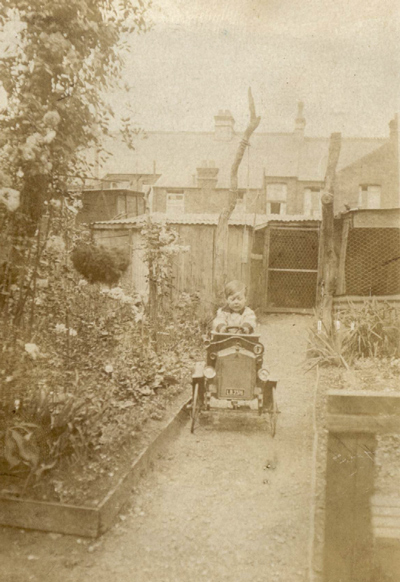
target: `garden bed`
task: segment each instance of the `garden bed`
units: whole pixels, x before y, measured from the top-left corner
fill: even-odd
[[[170,440],[187,421],[186,403],[188,399],[188,391],[182,391],[167,408],[164,419],[160,421],[149,419],[139,437],[132,443],[132,447],[121,452],[113,468],[109,473],[98,476],[86,491],[85,497],[78,503],[79,488],[74,480],[74,494],[71,503],[61,503],[19,497],[16,488],[13,495],[3,489],[0,493],[0,524],[10,526],[92,537],[97,537],[110,528],[120,510],[128,501],[137,482],[154,464]]]

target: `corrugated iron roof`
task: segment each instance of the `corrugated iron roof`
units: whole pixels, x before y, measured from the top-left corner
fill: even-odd
[[[302,215],[248,214],[233,213],[229,221],[230,226],[252,226],[257,229],[262,228],[271,222],[313,222],[318,223],[319,219],[313,217]],[[219,213],[200,213],[192,214],[170,215],[163,213],[151,213],[152,220],[161,221],[165,221],[170,224],[193,225],[218,225]],[[93,228],[100,229],[104,228],[109,229],[121,227],[140,227],[146,220],[146,215],[139,216],[130,218],[105,221],[100,221],[93,224]]]

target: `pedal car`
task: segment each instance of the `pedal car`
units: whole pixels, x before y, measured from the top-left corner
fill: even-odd
[[[193,432],[200,412],[211,412],[216,409],[237,410],[242,410],[269,417],[270,431],[273,437],[276,431],[277,409],[275,394],[277,381],[270,377],[269,371],[263,365],[264,346],[260,341],[260,336],[256,334],[244,334],[240,328],[228,328],[226,333],[212,333],[210,338],[205,340],[206,350],[206,361],[197,363],[192,378],[192,399],[190,404],[191,418],[191,432]]]

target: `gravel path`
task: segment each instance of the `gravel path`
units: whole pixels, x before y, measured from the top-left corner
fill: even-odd
[[[308,578],[310,528],[313,375],[304,376],[300,366],[304,358],[308,317],[293,316],[269,316],[262,327],[262,339],[266,346],[266,359],[273,374],[279,377],[278,400],[280,411],[277,434],[274,440],[264,431],[239,432],[216,430],[200,426],[192,436],[188,426],[159,461],[155,470],[143,480],[133,496],[130,508],[121,516],[117,525],[99,540],[80,540],[73,537],[0,528],[0,558],[4,582],[25,582],[32,580],[43,582],[184,582],[193,581],[218,582],[228,580],[239,582],[305,582]]]

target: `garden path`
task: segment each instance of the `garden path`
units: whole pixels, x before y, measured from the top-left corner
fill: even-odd
[[[192,436],[187,426],[170,446],[165,456],[158,461],[155,470],[144,478],[134,496],[130,507],[121,515],[117,525],[98,541],[79,539],[69,536],[0,528],[0,560],[7,579],[0,577],[1,582],[86,582],[92,580],[98,582],[220,582],[233,579],[237,582],[305,582],[308,578],[310,538],[310,509],[312,501],[312,414],[314,378],[312,374],[304,375],[301,365],[304,360],[309,316],[283,315],[267,317],[262,326],[262,338],[266,346],[266,359],[273,374],[279,377],[278,394],[280,411],[277,434],[273,442],[267,431],[244,432],[221,431],[200,426]]]

